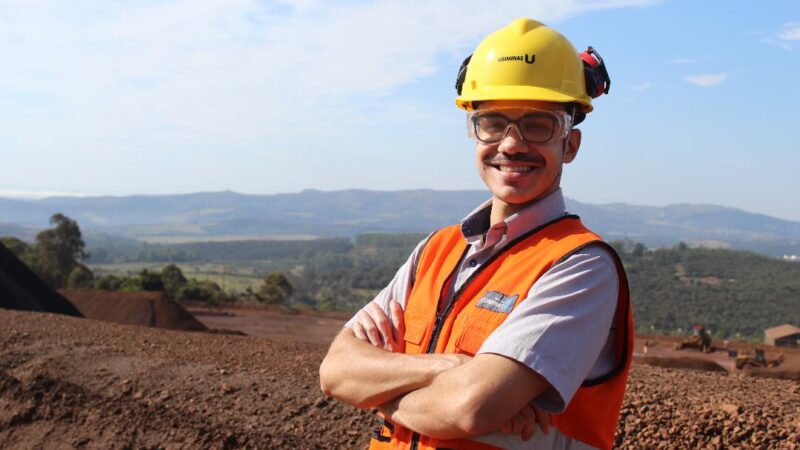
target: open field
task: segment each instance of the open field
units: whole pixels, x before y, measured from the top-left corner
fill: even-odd
[[[289,318],[271,313],[272,321],[263,322],[261,331],[282,339],[173,331],[115,324],[48,314],[0,310],[0,346],[0,448],[19,449],[48,448],[62,449],[83,448],[101,449],[144,448],[182,449],[285,448],[364,448],[372,421],[371,415],[326,398],[319,392],[317,370],[331,335],[340,328],[343,319],[297,315]],[[800,382],[755,378],[744,375],[660,368],[634,363],[619,428],[616,448],[631,449],[668,448],[705,448],[800,449]],[[318,329],[311,342],[298,342],[292,335],[305,335],[302,325]],[[248,312],[236,316],[245,324],[259,315]],[[225,318],[206,314],[199,319]]]
[[[186,277],[201,280],[211,281],[217,284],[227,292],[240,293],[245,291],[248,287],[255,291],[257,291],[262,282],[266,269],[261,269],[251,266],[226,265],[219,263],[212,263],[194,262],[192,263],[176,263]],[[94,264],[90,266],[96,275],[114,274],[128,276],[134,275],[144,269],[152,271],[159,271],[168,263],[151,263],[138,262],[134,263]],[[269,262],[263,262],[264,266],[269,267]]]

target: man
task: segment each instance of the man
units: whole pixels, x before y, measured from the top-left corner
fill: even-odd
[[[581,143],[581,131],[573,128],[592,110],[591,99],[607,92],[610,81],[600,58],[592,48],[580,55],[562,35],[536,21],[520,18],[486,38],[462,66],[457,83],[457,105],[467,111],[468,134],[477,140],[477,168],[493,197],[456,225],[439,230],[420,243],[389,285],[377,298],[357,314],[336,338],[320,368],[321,390],[359,408],[378,407],[381,427],[372,434],[371,449],[612,448],[632,353],[632,323],[627,284],[622,267],[614,251],[566,211],[560,188],[562,166],[575,159]],[[537,422],[552,431],[534,431]]]

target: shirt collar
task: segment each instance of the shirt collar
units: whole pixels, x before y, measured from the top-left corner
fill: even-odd
[[[566,213],[566,207],[562,191],[559,189],[526,207],[505,219],[504,223],[506,239],[512,240],[524,233],[556,219]],[[471,244],[482,241],[484,235],[489,229],[492,199],[489,199],[470,212],[461,222],[461,232],[466,241]]]

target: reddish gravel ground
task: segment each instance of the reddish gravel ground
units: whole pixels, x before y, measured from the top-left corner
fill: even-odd
[[[293,314],[287,314],[266,308],[214,308],[191,306],[187,310],[207,327],[211,329],[240,331],[250,336],[268,337],[274,339],[329,344],[346,323],[348,314],[340,313],[328,313],[324,315],[303,313]]]
[[[371,413],[358,411],[325,397],[319,392],[317,372],[326,344],[263,338],[165,330],[108,323],[49,314],[0,310],[0,449],[232,449],[236,448],[317,449],[364,448],[372,421]],[[673,448],[707,448],[800,449],[800,382],[754,378],[741,375],[661,368],[634,364],[620,423],[617,447],[626,449]]]

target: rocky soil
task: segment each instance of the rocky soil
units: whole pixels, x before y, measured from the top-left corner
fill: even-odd
[[[0,310],[0,449],[232,449],[236,448],[313,449],[365,448],[373,414],[359,411],[324,397],[318,389],[317,367],[325,351],[325,345],[243,336],[174,331],[113,324],[49,314]],[[800,449],[800,382],[754,378],[744,376],[634,365],[620,423],[617,446],[624,449],[675,448],[709,448]]]

